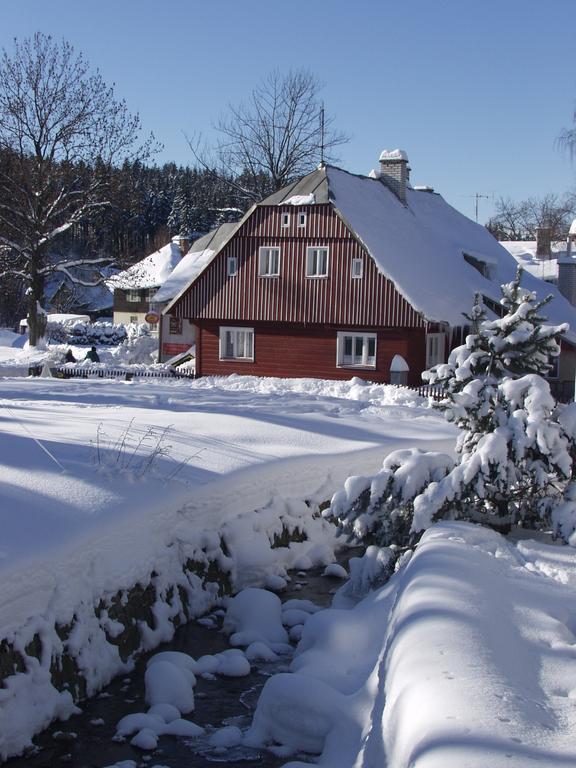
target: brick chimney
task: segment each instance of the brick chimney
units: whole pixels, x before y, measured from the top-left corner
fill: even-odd
[[[547,227],[537,227],[537,236],[536,257],[545,260],[551,258],[551,229]]]
[[[393,150],[383,150],[380,156],[380,180],[390,188],[403,204],[406,204],[406,189],[409,178],[408,156],[404,150],[397,149]]]

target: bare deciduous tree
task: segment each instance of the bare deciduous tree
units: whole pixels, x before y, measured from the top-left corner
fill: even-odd
[[[324,116],[320,93],[323,85],[307,70],[293,71],[284,76],[276,69],[266,77],[251,93],[248,100],[236,106],[231,105],[226,115],[222,117],[215,126],[220,136],[211,159],[194,144],[189,142],[196,159],[205,168],[211,168],[215,173],[234,185],[251,201],[256,201],[268,194],[279,189],[313,169],[321,160],[334,161],[333,150],[350,139],[344,134],[333,129],[334,118]]]
[[[42,339],[45,325],[43,310],[45,284],[48,276],[54,272],[64,273],[72,282],[93,285],[99,281],[98,275],[86,276],[107,262],[108,258],[54,258],[52,248],[63,233],[85,221],[107,204],[107,181],[110,169],[119,160],[145,155],[154,149],[152,138],[138,146],[140,123],[138,116],[128,112],[125,102],[115,99],[113,89],[105,84],[98,71],[91,71],[85,59],[69,43],[56,41],[50,36],[37,32],[32,38],[15,41],[12,55],[4,50],[0,64],[0,276],[7,272],[26,283],[28,296],[30,344],[34,346]]]
[[[565,238],[575,211],[574,199],[570,196],[560,199],[557,195],[549,194],[541,198],[531,198],[518,202],[503,198],[498,199],[495,204],[496,214],[489,221],[486,226],[499,240],[535,240],[538,228],[548,228],[552,241],[559,241]]]

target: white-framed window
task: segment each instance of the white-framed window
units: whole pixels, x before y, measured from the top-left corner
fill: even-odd
[[[237,274],[238,261],[236,256],[228,256],[227,261],[227,276],[231,277],[232,276],[236,276]]]
[[[280,275],[280,247],[261,247],[259,250],[259,276],[273,277]]]
[[[349,367],[376,368],[376,355],[377,337],[375,333],[365,333],[349,332],[338,332],[337,337],[337,366],[342,367]]]
[[[284,228],[288,228],[290,224],[290,214],[288,213],[282,213],[281,216],[281,227]]]
[[[254,361],[254,329],[242,327],[220,327],[220,360],[230,360],[228,359]]]
[[[428,333],[426,339],[426,365],[428,369],[445,361],[445,335],[442,333]]]
[[[307,214],[304,212],[299,212],[298,215],[298,228],[302,228],[306,227],[307,221]]]
[[[140,291],[138,290],[131,289],[127,291],[126,298],[128,302],[140,302],[141,300]]]
[[[307,277],[326,277],[328,274],[328,247],[307,247],[306,274]]]
[[[130,321],[129,319],[130,324],[138,324],[139,320],[139,319],[137,315],[133,316],[130,316]]]
[[[364,259],[360,258],[353,258],[351,265],[351,277],[355,279],[363,278]]]

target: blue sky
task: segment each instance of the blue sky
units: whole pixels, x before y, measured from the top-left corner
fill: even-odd
[[[474,194],[521,199],[553,192],[562,195],[576,185],[576,168],[554,143],[562,128],[570,126],[576,101],[576,71],[573,34],[576,27],[575,0],[409,0],[390,2],[386,0],[292,0],[288,3],[271,0],[212,0],[205,2],[191,0],[2,0],[1,46],[11,49],[13,37],[27,36],[38,30],[68,39],[91,63],[141,117],[146,130],[153,130],[165,148],[157,160],[192,164],[192,158],[183,133],[212,137],[212,124],[229,103],[237,103],[268,71],[307,68],[323,82],[326,109],[336,117],[336,125],[353,137],[340,151],[339,166],[364,174],[376,165],[380,149],[401,147],[409,153],[413,183],[433,185],[455,207],[474,218]],[[492,213],[492,200],[480,199],[480,221]]]

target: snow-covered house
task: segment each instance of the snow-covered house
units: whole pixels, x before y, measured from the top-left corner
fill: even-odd
[[[153,297],[179,263],[186,248],[186,244],[178,237],[174,237],[171,242],[161,248],[130,267],[126,270],[115,275],[106,281],[108,288],[113,291],[114,296],[113,303],[114,323],[130,324],[129,323],[148,324],[152,334],[157,335],[159,316],[151,310],[151,302]]]
[[[401,381],[418,385],[422,370],[446,359],[449,349],[461,342],[468,325],[463,313],[470,311],[476,292],[482,295],[489,311],[499,313],[500,285],[513,279],[517,262],[485,229],[454,209],[430,187],[411,187],[406,154],[399,150],[381,153],[379,170],[366,177],[325,165],[253,206],[234,229],[166,308],[166,314],[193,321],[197,328],[196,367],[198,375],[240,373],[270,376],[306,376],[342,379],[355,375],[378,382]],[[569,322],[576,331],[576,310],[553,288],[527,273],[524,284],[542,295],[552,290],[554,299],[548,308],[551,322]],[[567,354],[561,377],[573,382],[574,354]],[[567,352],[576,341],[576,333],[569,333],[564,341]]]
[[[170,301],[195,279],[236,228],[236,224],[224,223],[212,231],[195,241],[189,251],[178,263],[159,289],[152,297],[150,307],[160,315],[159,338],[159,361],[163,362],[177,355],[187,352],[195,344],[195,326],[191,320],[172,314],[160,314]]]

